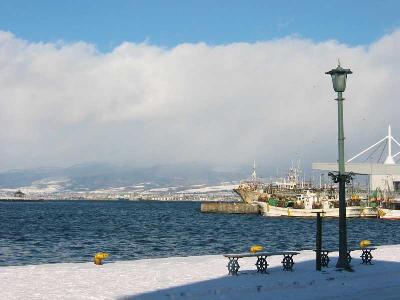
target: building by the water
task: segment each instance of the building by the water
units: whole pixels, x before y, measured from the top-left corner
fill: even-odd
[[[400,156],[400,151],[394,154],[393,153],[392,143],[394,142],[396,145],[400,147],[400,143],[392,136],[391,127],[389,124],[387,136],[359,153],[348,160],[345,164],[345,172],[352,172],[356,174],[365,175],[369,175],[369,187],[371,191],[379,189],[379,190],[400,193],[400,165],[395,163],[395,157]],[[375,151],[380,148],[383,144],[382,154],[386,147],[387,149],[387,156],[383,163],[355,163],[352,161],[373,150]],[[338,171],[338,163],[313,163],[311,167],[315,170],[332,171]]]
[[[20,190],[19,190],[14,193],[14,197],[19,198],[25,198],[26,196],[27,195]]]

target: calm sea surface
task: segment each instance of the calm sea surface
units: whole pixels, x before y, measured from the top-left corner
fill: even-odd
[[[23,202],[0,202],[0,266],[66,262],[80,262],[91,261],[94,253],[104,251],[110,254],[109,260],[128,260],[155,257],[199,255],[247,251],[252,244],[263,244],[267,250],[312,249],[315,243],[315,220],[291,218],[269,218],[253,215],[204,214],[200,212],[200,202],[114,202],[54,201],[29,203]],[[370,239],[376,244],[391,244],[400,243],[400,221],[393,221],[374,219],[353,219],[348,221],[349,244],[354,245],[362,239]],[[324,236],[324,246],[329,247],[337,247],[337,219],[326,219],[323,224]]]

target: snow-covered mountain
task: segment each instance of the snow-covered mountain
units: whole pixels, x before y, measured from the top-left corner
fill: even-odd
[[[12,170],[0,173],[0,189],[15,189],[22,188],[28,192],[52,192],[75,191],[112,190],[137,190],[170,191],[199,190],[214,190],[226,185],[220,182],[228,182],[237,181],[247,176],[242,172],[236,172],[216,170],[209,166],[192,163],[173,164],[139,168],[124,166],[119,166],[102,163],[85,163],[66,168],[41,168],[22,170]]]

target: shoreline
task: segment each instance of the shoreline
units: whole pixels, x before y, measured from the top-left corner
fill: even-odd
[[[310,250],[303,250],[295,259],[294,272],[283,272],[281,265],[281,256],[271,256],[268,260],[268,274],[260,274],[255,271],[254,259],[249,258],[240,260],[239,276],[227,276],[227,259],[220,255],[193,256],[160,258],[110,262],[98,267],[91,262],[83,263],[64,263],[0,267],[0,288],[5,299],[19,299],[23,298],[38,299],[198,299],[262,299],[266,297],[270,299],[328,299],[341,299],[345,298],[362,299],[367,297],[379,299],[395,299],[400,291],[398,287],[400,272],[400,244],[380,246],[374,253],[374,265],[361,265],[358,252],[354,253],[352,264],[355,272],[337,272],[334,265],[338,253],[331,254],[331,266],[320,272],[315,272],[315,253]]]
[[[220,202],[227,203],[243,203],[237,200],[201,200],[197,199],[191,200],[187,199],[181,200],[171,200],[149,199],[48,199],[36,198],[34,199],[0,199],[0,203],[15,202],[60,202],[65,201],[72,202],[76,201],[89,202],[197,202],[216,203]]]

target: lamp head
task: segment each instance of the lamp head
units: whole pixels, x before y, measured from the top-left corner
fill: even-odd
[[[346,88],[347,73],[348,74],[352,74],[352,71],[349,69],[344,69],[340,66],[340,62],[339,61],[338,67],[327,72],[325,73],[331,75],[333,84],[333,89],[334,87],[335,92],[344,92]]]

